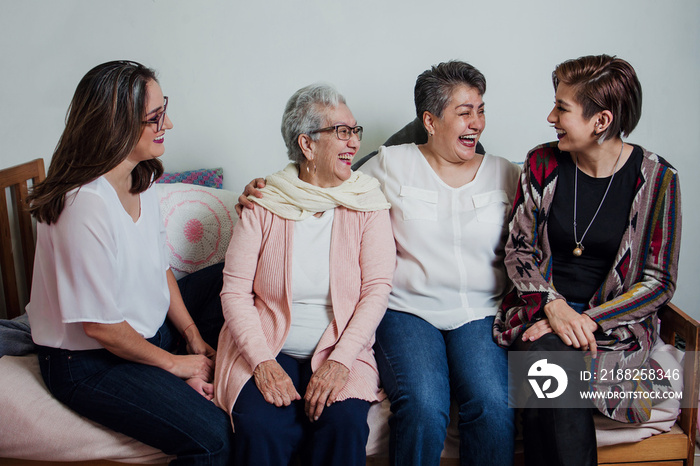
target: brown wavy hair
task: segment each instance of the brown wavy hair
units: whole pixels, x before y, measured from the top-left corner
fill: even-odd
[[[615,56],[599,55],[597,56],[586,56],[566,61],[558,65],[552,73],[552,78],[555,92],[561,82],[573,87],[577,103],[582,106],[584,118],[589,119],[598,112],[608,109],[613,115],[613,120],[608,128],[602,135],[603,141],[623,135],[628,136],[634,129],[641,118],[642,108],[642,89],[634,68],[626,61]]]
[[[53,154],[46,179],[35,186],[28,198],[29,210],[38,221],[50,224],[57,221],[64,207],[66,193],[94,180],[116,167],[134,150],[141,136],[146,112],[147,84],[151,81],[157,81],[155,71],[133,61],[111,61],[97,66],[88,72],[78,84],[66,116],[66,125]],[[162,163],[156,159],[140,162],[132,172],[132,193],[144,192],[163,172]]]

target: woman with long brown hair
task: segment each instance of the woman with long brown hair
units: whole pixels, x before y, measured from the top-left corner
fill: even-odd
[[[31,296],[27,309],[44,382],[55,397],[83,416],[178,457],[175,464],[228,464],[231,431],[227,416],[211,402],[215,350],[205,343],[185,306],[164,252],[164,235],[154,181],[164,171],[158,158],[163,154],[165,131],[173,127],[166,113],[167,104],[153,70],[131,61],[113,61],[97,66],[87,73],[78,85],[67,115],[65,128],[53,156],[46,180],[36,186],[29,198],[31,212],[37,220],[37,244]],[[186,342],[187,354],[172,354],[180,334]]]

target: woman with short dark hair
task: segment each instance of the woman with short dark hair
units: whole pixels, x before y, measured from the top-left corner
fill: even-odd
[[[680,189],[676,170],[663,158],[639,146],[622,141],[634,129],[641,115],[642,89],[633,67],[624,60],[605,55],[583,57],[561,63],[553,72],[556,104],[547,119],[557,133],[558,141],[538,146],[528,154],[513,210],[505,263],[515,288],[504,300],[494,325],[494,337],[501,346],[528,352],[529,360],[537,361],[539,351],[574,352],[578,357],[562,358],[574,382],[584,365],[583,351],[590,351],[599,370],[641,368],[648,364],[650,351],[657,338],[658,309],[670,300],[675,290],[681,227]],[[553,401],[553,406],[523,410],[526,465],[597,465],[595,433],[591,409],[573,409]],[[595,399],[595,406],[605,415],[621,422],[643,422],[649,419],[650,403],[628,398],[611,405],[606,399]],[[653,383],[649,380],[623,380],[615,390],[648,391]]]
[[[393,465],[438,465],[446,436],[451,399],[456,400],[459,410],[460,465],[513,464],[514,423],[512,410],[508,406],[507,353],[492,342],[491,333],[494,316],[509,284],[503,262],[508,211],[515,193],[520,168],[504,158],[476,153],[476,146],[485,127],[485,78],[476,68],[462,61],[449,61],[432,67],[417,77],[414,94],[416,113],[428,134],[427,143],[384,147],[359,169],[377,178],[392,205],[391,218],[397,249],[397,263],[386,315],[377,329],[376,354],[383,386],[391,402],[390,435],[390,456]]]

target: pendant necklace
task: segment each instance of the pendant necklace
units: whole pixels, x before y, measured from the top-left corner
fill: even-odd
[[[576,222],[577,214],[577,186],[578,170],[577,157],[575,157],[575,163],[576,167],[575,172],[575,181],[574,204],[573,215],[574,213],[573,228],[574,238],[576,245],[573,251],[573,255],[577,257],[581,256],[584,250],[584,247],[582,243],[587,233],[599,212],[602,206],[610,188],[614,178],[618,164],[624,148],[624,143],[623,141],[622,146],[611,175],[611,178],[601,201],[596,211],[579,241],[577,238],[577,220]]]

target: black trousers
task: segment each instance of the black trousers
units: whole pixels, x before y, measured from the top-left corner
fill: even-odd
[[[552,400],[553,408],[527,407],[522,411],[525,466],[597,466],[597,446],[593,414],[596,408],[568,408],[565,400],[560,402],[561,406],[556,408],[557,401]],[[570,384],[579,384],[579,372],[584,369],[583,353],[579,350],[566,345],[555,333],[549,333],[532,342],[519,341],[513,345],[512,350],[528,352],[526,368],[541,358],[538,353],[542,351],[553,352],[578,352],[582,358],[571,358],[569,354],[555,362],[566,371]]]
[[[204,268],[178,280],[178,284],[183,300],[203,339],[207,343],[213,348],[217,348],[219,334],[224,323],[220,294],[223,286],[223,272],[224,262]]]

